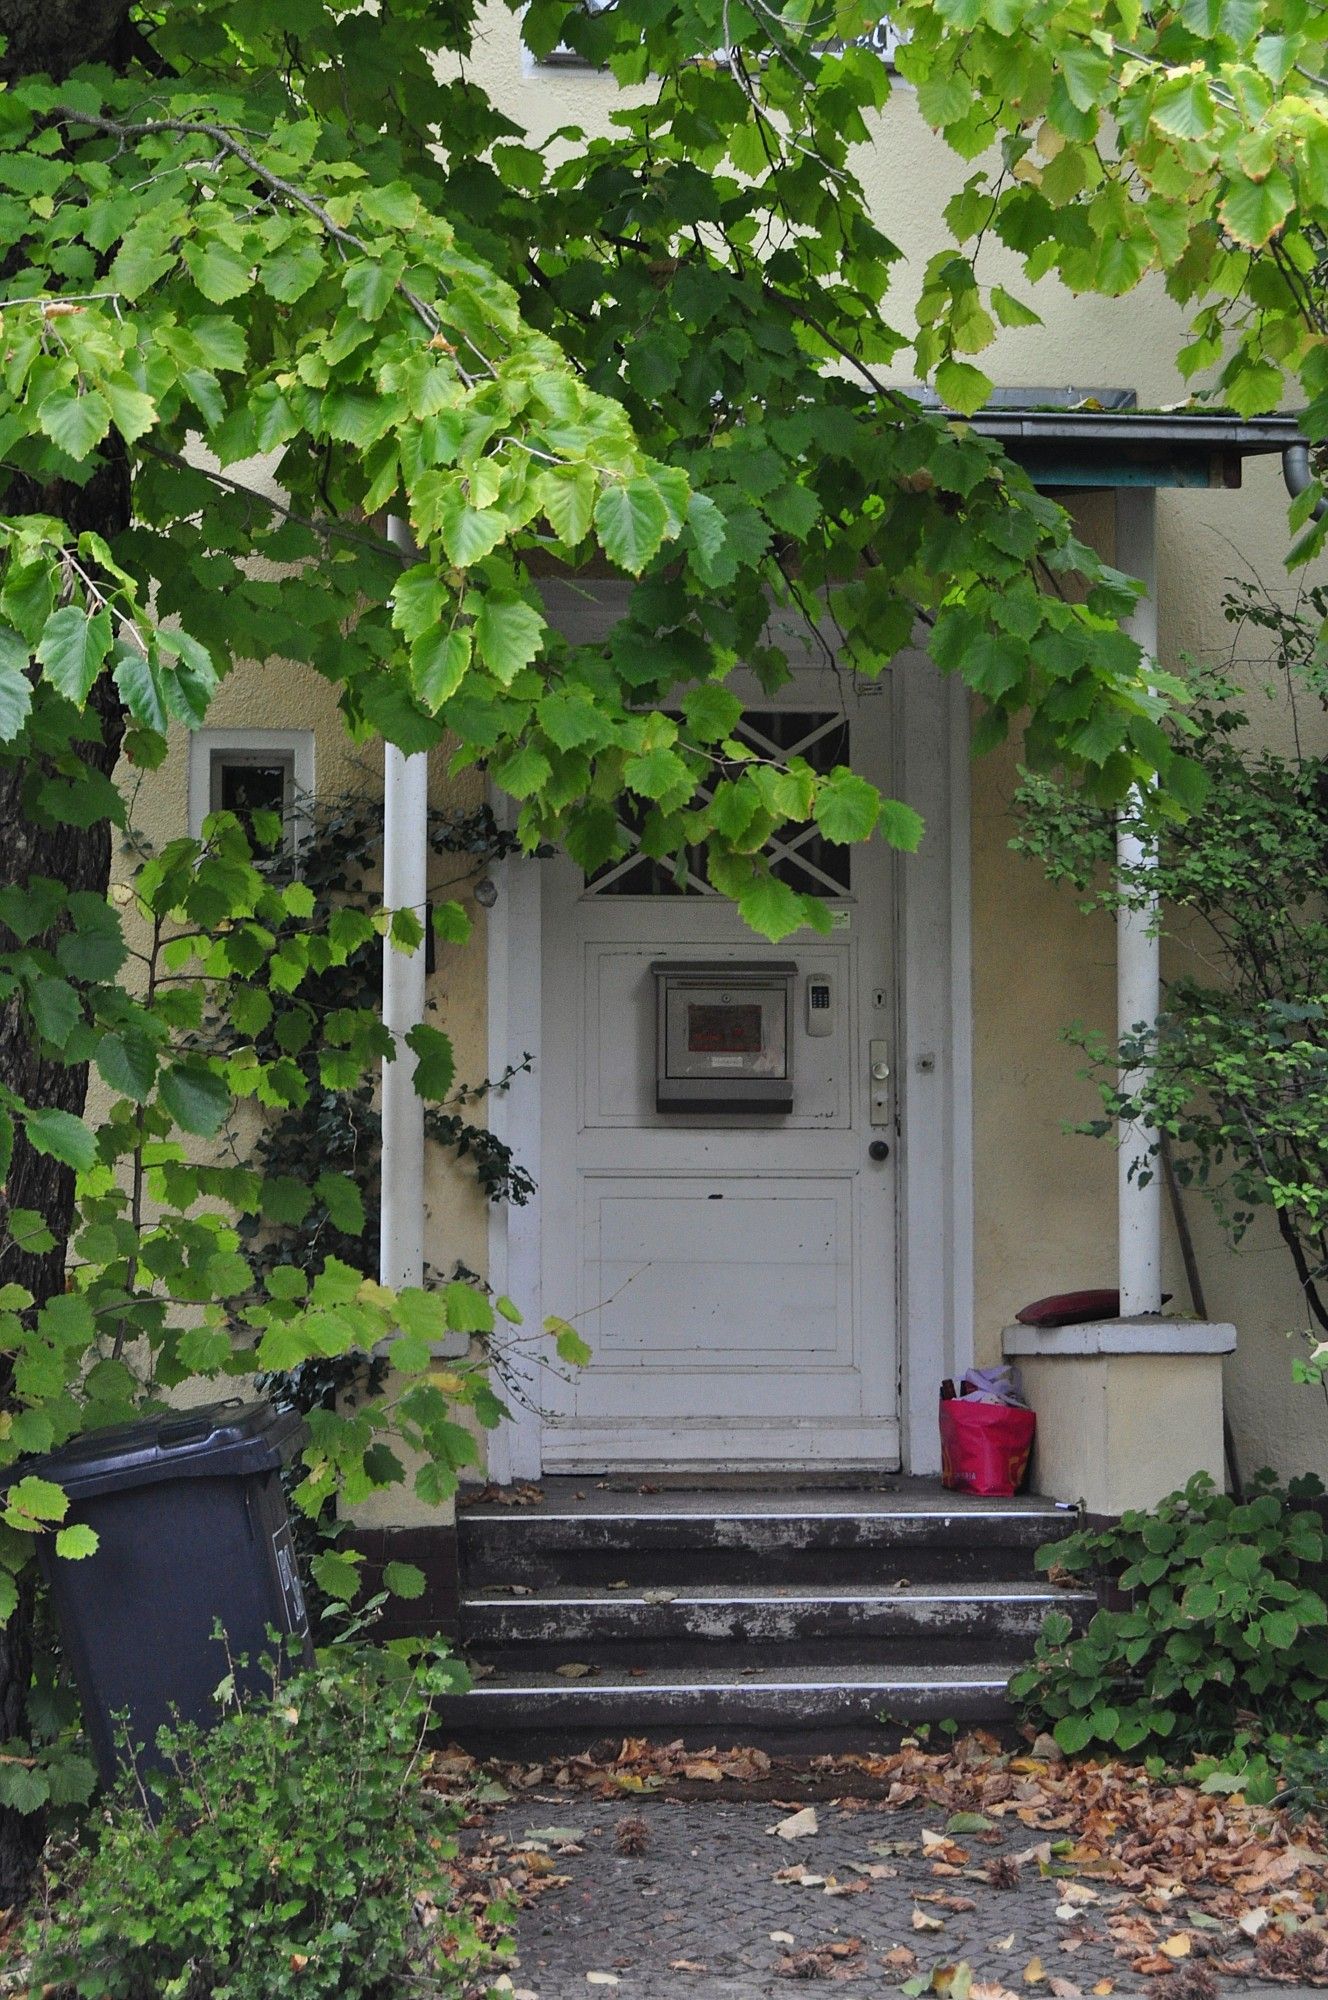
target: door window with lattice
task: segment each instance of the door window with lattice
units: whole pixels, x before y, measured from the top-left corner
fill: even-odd
[[[745,716],[733,733],[758,756],[785,762],[797,755],[821,775],[850,762],[850,721],[841,713],[800,710],[760,710]],[[706,878],[704,854],[700,849],[686,850],[680,865],[643,856],[636,845],[649,807],[644,801],[629,802],[619,810],[622,827],[634,844],[632,851],[587,877],[586,890],[591,895],[627,897],[716,895]],[[828,842],[814,822],[785,826],[764,848],[773,875],[793,890],[825,897],[845,897],[851,894],[851,850]],[[701,788],[707,794],[717,778]]]

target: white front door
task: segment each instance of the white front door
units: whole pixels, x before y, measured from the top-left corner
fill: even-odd
[[[634,854],[588,881],[566,858],[543,863],[542,1282],[544,1310],[573,1320],[593,1350],[591,1364],[549,1384],[542,1456],[546,1471],[616,1467],[898,1465],[899,1446],[893,1085],[872,1084],[871,1065],[894,1046],[892,854],[881,840],[851,850],[828,847],[809,826],[770,846],[773,866],[790,885],[824,895],[835,914],[830,936],[804,931],[774,947],[755,937],[698,875],[681,892],[653,862]],[[656,1109],[656,961],[750,962],[790,962],[791,1113]],[[850,677],[808,671],[771,700],[754,703],[740,732],[763,754],[801,755],[819,769],[847,762],[890,785],[890,681],[855,687]]]

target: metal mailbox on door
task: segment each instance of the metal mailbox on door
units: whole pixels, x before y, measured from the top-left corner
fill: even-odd
[[[749,1112],[789,1114],[794,1104],[792,1009],[797,964],[787,960],[659,960],[652,964],[657,996],[656,1107],[660,1112],[730,1114]]]

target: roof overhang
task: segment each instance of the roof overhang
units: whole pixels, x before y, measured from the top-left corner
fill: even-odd
[[[1149,410],[1136,408],[1132,390],[1041,390],[997,391],[989,405],[967,420],[979,434],[996,439],[1041,487],[1087,491],[1131,486],[1240,488],[1245,458],[1278,455],[1306,438],[1295,413],[1248,418],[1205,409]],[[939,408],[935,395],[911,390],[928,407]]]

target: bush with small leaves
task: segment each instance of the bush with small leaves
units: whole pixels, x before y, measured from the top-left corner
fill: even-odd
[[[481,1938],[469,1905],[455,1907],[448,1867],[464,1803],[428,1787],[424,1744],[437,1696],[466,1686],[465,1669],[438,1650],[400,1645],[383,1649],[338,1647],[287,1679],[274,1663],[270,1693],[241,1701],[229,1676],[217,1693],[225,1713],[208,1734],[186,1726],[160,1734],[167,1768],[126,1776],[47,1887],[47,1905],[29,1918],[30,1985],[115,2000],[390,2000],[404,1992],[453,2000],[486,1989],[494,1949]]]
[[[1099,1609],[1083,1636],[1075,1637],[1067,1614],[1055,1611],[1045,1620],[1032,1663],[1012,1678],[1009,1691],[1016,1705],[1067,1752],[1223,1752],[1248,1734],[1251,1715],[1265,1734],[1321,1736],[1328,1718],[1328,1608],[1318,1588],[1328,1549],[1320,1513],[1297,1504],[1323,1491],[1316,1481],[1295,1482],[1282,1492],[1263,1474],[1243,1504],[1217,1491],[1201,1473],[1151,1511],[1130,1511],[1115,1528],[1081,1532],[1038,1552],[1039,1567],[1058,1565],[1079,1577],[1110,1580],[1131,1599],[1126,1609]]]

